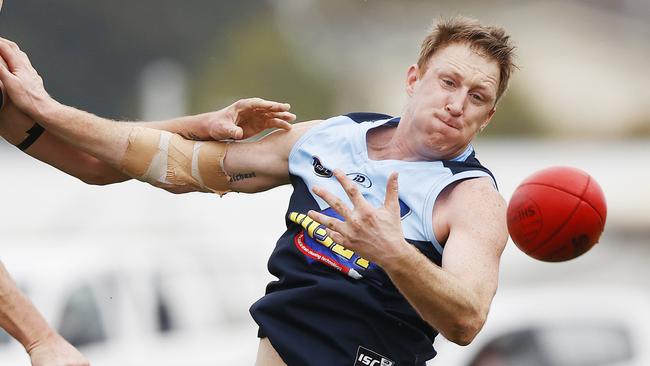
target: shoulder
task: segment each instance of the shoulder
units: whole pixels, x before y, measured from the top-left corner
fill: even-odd
[[[506,202],[496,189],[490,176],[461,180],[446,187],[439,196],[436,203],[434,215],[434,228],[439,239],[446,239],[452,230],[467,229],[483,236],[489,236],[498,242],[505,241],[507,237],[506,214]]]
[[[445,188],[441,194],[440,198],[451,215],[455,214],[463,216],[472,215],[472,212],[481,212],[479,213],[493,212],[496,214],[504,213],[505,218],[506,203],[504,199],[496,189],[492,180],[490,177],[481,177],[477,178],[462,180]]]

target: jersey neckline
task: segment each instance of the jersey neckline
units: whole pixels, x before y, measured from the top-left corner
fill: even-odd
[[[390,124],[394,128],[396,128],[402,118],[398,116],[392,118],[381,120],[364,122],[360,124],[363,127],[360,131],[355,141],[360,154],[365,161],[380,164],[386,164],[398,162],[403,163],[407,161],[396,159],[384,159],[376,160],[369,157],[368,145],[367,141],[368,137],[368,132],[372,129]],[[474,150],[472,145],[470,142],[463,152],[451,159],[447,159],[450,161],[464,161],[471,155]],[[408,161],[410,163],[429,163],[434,160],[417,160],[415,161]],[[439,162],[443,160],[435,160]]]

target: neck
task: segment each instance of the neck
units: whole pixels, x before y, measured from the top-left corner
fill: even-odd
[[[429,161],[453,159],[463,153],[467,147],[467,143],[463,146],[449,146],[445,147],[437,144],[436,148],[432,148],[431,142],[421,140],[421,132],[409,130],[410,123],[403,117],[400,123],[395,127],[386,125],[374,128],[368,131],[366,138],[369,158],[373,160],[392,160],[415,161]]]
[[[401,122],[397,127],[387,126],[382,126],[369,130],[366,137],[369,158],[373,160],[388,160],[386,159],[396,160],[413,161],[422,160],[423,157],[418,154],[413,148],[414,145],[407,138],[404,127]]]

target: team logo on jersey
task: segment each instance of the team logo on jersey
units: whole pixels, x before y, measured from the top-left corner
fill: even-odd
[[[355,361],[354,366],[396,366],[395,362],[373,351],[359,345]]]
[[[313,168],[314,166],[314,171],[317,176],[324,177],[328,178],[333,176],[333,172],[332,170],[325,167],[317,156],[312,156],[313,161],[312,162]]]
[[[369,188],[372,186],[372,182],[368,176],[364,174],[360,173],[349,173],[347,174],[346,174],[352,181],[360,185],[365,188]]]

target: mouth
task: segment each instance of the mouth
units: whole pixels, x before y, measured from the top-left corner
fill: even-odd
[[[460,128],[456,122],[452,120],[449,116],[445,116],[441,115],[437,112],[434,112],[433,117],[434,115],[434,118],[440,121],[449,127],[454,129],[459,130]]]

